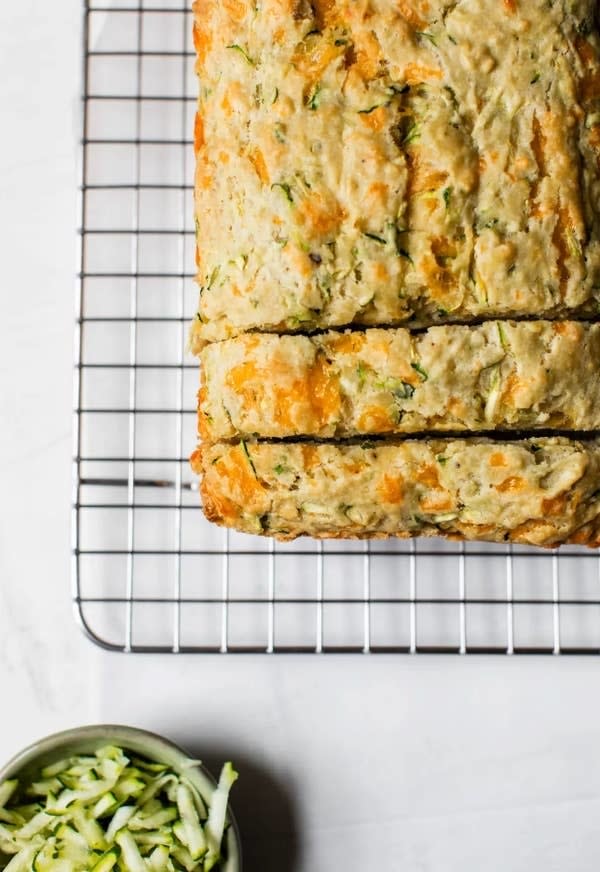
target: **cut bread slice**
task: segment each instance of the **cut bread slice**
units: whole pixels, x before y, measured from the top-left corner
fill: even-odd
[[[600,428],[600,324],[538,321],[534,322],[489,322],[476,326],[439,326],[417,335],[401,328],[299,336],[263,334],[248,334],[205,347],[201,355],[202,385],[199,394],[198,422],[200,435],[207,441],[254,437],[281,438],[299,437],[333,438],[435,431],[439,432],[554,429],[591,431]]]
[[[533,441],[431,440],[345,445],[317,443],[220,443],[202,447],[191,457],[194,470],[203,476],[201,491],[206,518],[246,533],[269,535],[284,540],[306,535],[318,538],[373,538],[427,536],[519,543],[552,547],[567,542],[598,546],[600,542],[600,441],[576,441],[563,438],[543,438]]]

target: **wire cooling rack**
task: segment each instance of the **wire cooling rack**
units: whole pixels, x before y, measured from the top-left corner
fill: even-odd
[[[425,541],[377,543],[318,543],[308,540],[286,545],[221,530],[204,521],[187,458],[196,441],[194,404],[198,377],[196,364],[184,354],[187,326],[196,306],[191,181],[193,177],[192,131],[196,97],[190,11],[180,0],[102,3],[92,0],[85,7],[84,129],[81,190],[81,258],[76,337],[74,507],[74,599],[81,624],[93,641],[112,650],[168,652],[307,652],[600,653],[600,562],[595,554],[572,547],[554,554],[531,549]]]

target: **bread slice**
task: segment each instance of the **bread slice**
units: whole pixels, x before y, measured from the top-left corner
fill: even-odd
[[[366,4],[347,0],[196,0],[194,8],[200,94],[196,133],[196,215],[200,301],[191,339],[192,349],[248,330],[307,331],[342,325],[430,324],[441,321],[524,315],[562,317],[595,313],[600,295],[600,55],[595,0],[378,0]]]
[[[439,536],[549,546],[570,542],[596,546],[600,543],[600,441],[572,441],[562,438],[543,438],[533,441],[442,440],[340,445],[317,443],[264,443],[216,444],[200,448],[192,457],[193,469],[203,474],[202,495],[205,514],[211,520],[244,532],[290,539],[303,535],[322,538]]]
[[[207,442],[256,436],[282,438],[305,436],[323,438],[436,431],[440,432],[543,429],[588,430],[600,429],[600,324],[537,321],[533,322],[487,322],[478,326],[437,326],[417,335],[403,328],[320,334],[311,336],[248,334],[206,347],[201,354],[202,387],[199,393],[199,432]]]

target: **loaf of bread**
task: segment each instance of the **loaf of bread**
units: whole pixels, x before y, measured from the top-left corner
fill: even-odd
[[[234,445],[219,443],[202,447],[192,458],[194,470],[203,475],[202,494],[205,512],[210,520],[253,534],[265,534],[286,540],[305,534],[318,538],[439,536],[550,546],[565,542],[599,545],[600,539],[600,440],[587,442],[555,438],[510,442],[473,439],[465,440],[421,440],[364,444],[284,443],[246,442]]]
[[[591,322],[600,312],[600,47],[597,0],[200,0],[194,0],[194,31],[200,91],[195,131],[195,206],[199,301],[189,343],[202,362],[198,412],[201,446],[192,456],[207,518],[242,531],[280,537],[373,537],[430,535],[554,546],[564,542],[600,544],[600,326]]]
[[[367,3],[350,0],[195,0],[196,42],[201,89],[196,130],[196,218],[199,246],[200,301],[192,338],[193,348],[248,330],[299,331],[351,324],[382,325],[524,315],[561,316],[596,313],[600,287],[600,114],[600,67],[595,0],[378,0]]]
[[[274,438],[309,436],[320,438],[441,431],[537,430],[541,429],[600,430],[600,324],[538,321],[530,322],[487,322],[478,326],[438,326],[416,334],[401,328],[305,335],[247,334],[207,346],[201,354],[202,387],[199,393],[199,431],[204,440],[213,441],[260,436]]]

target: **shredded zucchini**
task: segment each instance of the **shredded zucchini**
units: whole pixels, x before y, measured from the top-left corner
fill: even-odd
[[[43,768],[29,784],[20,784],[16,778],[0,783],[0,868],[6,872],[133,872],[208,872],[212,869],[229,869],[229,859],[223,849],[229,791],[238,775],[229,762],[225,766],[209,806],[192,782],[161,764],[128,757],[120,747],[104,746],[93,756],[69,758]]]

